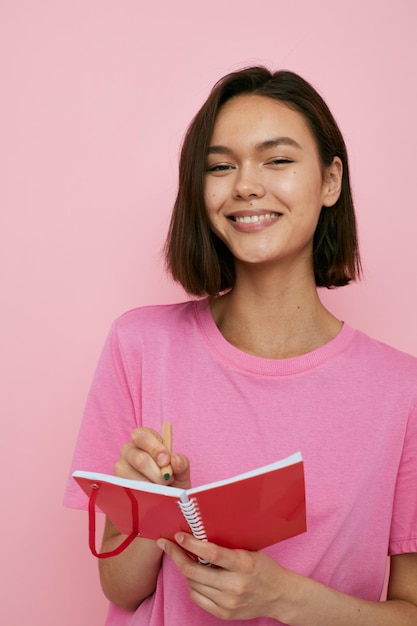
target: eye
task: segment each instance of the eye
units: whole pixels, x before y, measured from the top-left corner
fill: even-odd
[[[266,165],[284,165],[290,163],[294,162],[293,161],[292,159],[285,157],[277,157],[267,162]]]
[[[215,172],[213,173],[220,172],[218,173],[226,172],[230,170],[234,169],[232,165],[226,164],[214,164],[216,165],[207,166],[206,171],[209,172]]]

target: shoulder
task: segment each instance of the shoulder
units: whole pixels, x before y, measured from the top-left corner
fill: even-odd
[[[351,353],[356,367],[372,380],[379,379],[380,384],[393,385],[407,388],[413,395],[417,396],[417,357],[396,348],[369,336],[361,331],[355,330],[351,344]]]
[[[400,366],[417,371],[417,357],[396,348],[390,345],[371,337],[360,330],[355,330],[354,336],[355,340],[354,342],[355,348],[372,358],[379,359],[381,360],[381,364]]]
[[[148,339],[157,340],[159,336],[160,338],[180,334],[188,329],[195,324],[196,316],[196,301],[191,300],[183,302],[170,304],[151,305],[136,308],[126,312],[114,320],[112,326],[111,333],[115,335],[123,342],[133,340]]]

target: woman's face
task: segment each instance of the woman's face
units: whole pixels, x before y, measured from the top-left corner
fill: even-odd
[[[204,192],[206,208],[213,231],[228,247],[237,260],[247,263],[287,262],[312,265],[313,236],[322,207],[333,205],[339,196],[343,164],[336,157],[332,165],[324,171],[319,158],[316,142],[302,115],[274,99],[257,95],[241,95],[230,100],[220,109],[214,127],[207,158]]]

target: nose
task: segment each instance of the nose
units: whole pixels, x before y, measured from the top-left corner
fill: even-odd
[[[265,189],[261,178],[261,174],[257,168],[249,165],[237,169],[234,187],[234,198],[247,200],[248,199],[262,197],[265,193]]]

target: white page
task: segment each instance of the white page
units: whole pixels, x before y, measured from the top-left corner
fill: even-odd
[[[80,477],[99,482],[104,482],[150,493],[162,494],[179,499],[186,503],[187,499],[187,494],[190,496],[206,490],[229,484],[268,472],[277,469],[289,466],[302,461],[302,456],[300,452],[297,452],[284,459],[275,462],[254,470],[248,471],[228,479],[217,481],[186,490],[183,490],[175,487],[142,481],[138,481],[100,473],[84,471],[74,471],[73,477]]]

